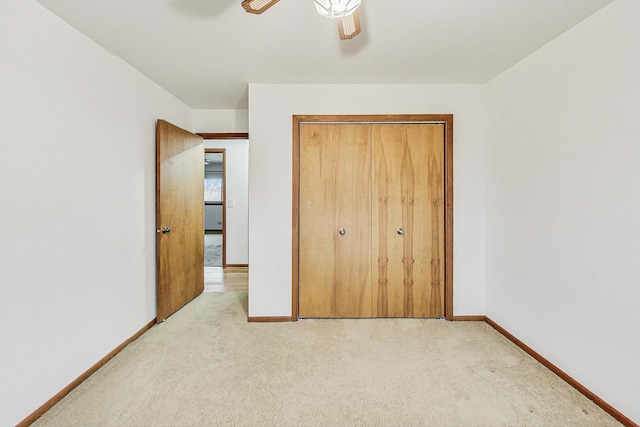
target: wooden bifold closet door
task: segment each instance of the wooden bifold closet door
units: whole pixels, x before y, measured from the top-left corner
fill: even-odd
[[[306,124],[301,126],[300,177],[300,241],[299,270],[306,286],[300,286],[300,308],[305,317],[371,317],[371,227],[371,158],[370,125],[334,125]]]
[[[396,124],[300,123],[299,230],[299,317],[444,317],[444,124]]]

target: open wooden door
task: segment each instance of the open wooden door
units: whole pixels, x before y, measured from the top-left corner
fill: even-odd
[[[158,120],[157,125],[156,153],[157,169],[156,173],[157,187],[156,209],[157,217],[157,323],[162,321],[203,292],[204,286],[204,218],[203,205],[204,183],[204,146],[202,138],[162,120]]]

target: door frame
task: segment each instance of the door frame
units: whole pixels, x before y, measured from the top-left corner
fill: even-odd
[[[222,166],[223,164],[222,178],[223,182],[222,183],[222,266],[224,269],[227,265],[226,260],[227,251],[226,250],[226,215],[227,217],[226,204],[227,206],[226,200],[227,196],[226,191],[226,149],[222,148],[205,148],[204,153],[206,157],[206,153],[213,153],[222,154]],[[205,232],[206,235],[206,229]]]
[[[227,212],[226,205],[226,150],[223,159],[224,164],[223,169],[224,173],[223,178],[223,247],[223,268],[227,268],[226,257],[227,252],[226,247],[226,218]],[[249,140],[249,133],[218,133],[200,133],[195,133],[200,136],[205,140]],[[205,148],[205,153],[209,150],[225,150],[223,149],[215,149],[211,148],[209,149]],[[245,265],[230,265],[234,267],[237,266],[245,267]]]
[[[445,125],[444,169],[444,182],[445,202],[444,206],[445,234],[445,283],[444,290],[445,296],[444,319],[449,320],[454,320],[453,302],[453,144],[453,114],[422,114],[418,115],[292,115],[293,130],[292,165],[292,304],[292,313],[291,320],[296,321],[299,317],[299,219],[300,187],[299,183],[300,169],[300,149],[299,128],[301,123],[369,123],[373,124],[378,123],[437,123]]]

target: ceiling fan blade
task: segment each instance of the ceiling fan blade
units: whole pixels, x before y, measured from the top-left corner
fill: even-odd
[[[280,0],[243,0],[242,5],[245,10],[250,13],[257,14],[261,14],[279,1]]]
[[[361,31],[360,21],[358,11],[357,9],[354,13],[345,16],[338,20],[338,24],[339,36],[341,40],[346,40],[351,39],[358,35]]]

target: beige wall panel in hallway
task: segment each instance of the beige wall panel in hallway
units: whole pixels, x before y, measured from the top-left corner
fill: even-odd
[[[444,124],[377,124],[372,126],[372,153],[374,161],[372,211],[372,309],[374,317],[444,317],[444,307]]]
[[[345,124],[300,124],[300,162],[299,313],[299,317],[371,317],[371,277],[370,273],[371,229],[371,173],[370,126]]]

